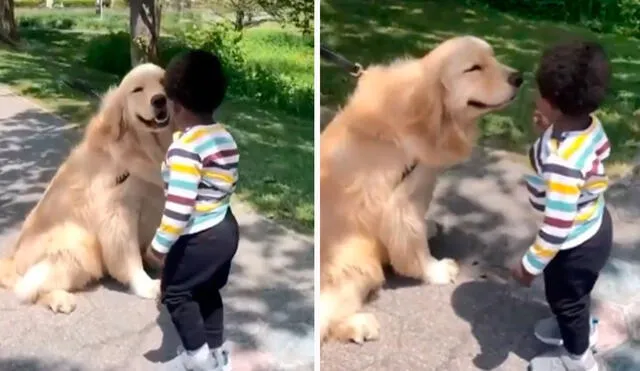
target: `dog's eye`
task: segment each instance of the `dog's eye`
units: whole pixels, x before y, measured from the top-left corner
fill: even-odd
[[[141,87],[137,87],[131,92],[136,93],[140,92],[144,89]]]
[[[476,71],[482,70],[482,68],[481,66],[476,64],[469,68],[464,71],[466,73]]]

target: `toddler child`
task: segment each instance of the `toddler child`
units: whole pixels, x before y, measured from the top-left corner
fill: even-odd
[[[603,195],[608,185],[603,162],[610,154],[610,143],[598,118],[593,114],[605,99],[610,77],[610,67],[603,48],[595,42],[560,43],[544,51],[536,76],[539,94],[533,123],[542,132],[529,151],[529,158],[535,174],[526,180],[532,206],[544,214],[544,220],[534,242],[512,273],[522,284],[529,286],[536,275],[543,274],[546,295],[553,317],[542,320],[535,326],[535,336],[543,342],[561,347],[536,357],[531,362],[531,371],[597,371],[599,367],[590,348],[595,340],[595,327],[590,316],[590,294],[601,270],[609,257],[612,246],[612,223]]]
[[[219,290],[226,284],[230,272],[231,262],[237,250],[239,241],[238,224],[229,205],[238,177],[238,149],[232,136],[223,126],[213,120],[214,110],[222,103],[226,90],[226,82],[219,59],[211,53],[200,50],[192,50],[176,57],[167,66],[164,81],[166,93],[172,107],[173,119],[179,126],[162,166],[162,173],[166,186],[166,203],[161,221],[148,252],[157,261],[164,261],[161,283],[162,302],[166,307],[177,330],[182,344],[177,356],[165,365],[172,370],[195,370],[199,371],[230,370],[229,351],[223,348],[223,304]]]

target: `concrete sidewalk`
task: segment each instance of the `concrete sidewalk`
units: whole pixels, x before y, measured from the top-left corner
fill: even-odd
[[[472,160],[447,172],[439,183],[430,215],[442,228],[431,242],[431,249],[436,257],[455,257],[462,265],[461,276],[455,285],[429,286],[389,275],[387,287],[367,309],[377,315],[381,325],[381,340],[362,345],[330,343],[323,347],[321,354],[321,370],[326,371],[349,370],[418,370],[451,371],[486,370],[523,371],[533,356],[546,349],[532,334],[532,327],[537,320],[549,314],[544,298],[542,283],[538,278],[531,289],[521,288],[509,281],[507,267],[525,252],[537,231],[538,221],[529,204],[522,176],[529,171],[527,167],[514,161],[512,155],[496,151],[478,150]],[[640,179],[632,176],[608,191],[608,204],[614,220],[615,245],[613,254],[595,289],[593,309],[600,318],[599,354],[608,361],[611,371],[640,371],[640,230]]]
[[[0,371],[90,371],[117,370],[136,371],[157,370],[160,361],[176,353],[177,336],[165,312],[159,313],[154,302],[140,299],[126,292],[115,282],[106,282],[93,290],[78,295],[78,308],[70,315],[55,315],[40,306],[21,306],[10,292],[0,289]],[[236,212],[241,228],[241,241],[229,283],[224,291],[227,336],[236,350],[233,355],[234,370],[247,371],[263,369],[286,370],[313,370],[313,238],[294,234],[247,210]],[[78,131],[60,119],[45,112],[33,102],[18,96],[0,84],[0,207],[3,211],[0,217],[0,250],[8,248],[26,214],[39,198],[47,183],[78,137]]]

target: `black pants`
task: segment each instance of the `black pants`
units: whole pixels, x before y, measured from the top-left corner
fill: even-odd
[[[221,346],[224,340],[223,307],[220,290],[227,282],[231,266],[231,261],[237,251],[239,239],[237,222],[230,208],[223,221],[213,227],[198,233],[181,236],[172,247],[167,255],[161,283],[162,301],[168,311],[186,350],[195,350],[207,343],[213,349]]]
[[[544,269],[544,277],[546,296],[549,305],[558,322],[565,348],[569,353],[577,355],[583,354],[589,347],[591,293],[600,272],[604,266],[610,254],[613,234],[611,216],[605,207],[602,223],[598,232],[583,244],[567,250],[561,250]]]

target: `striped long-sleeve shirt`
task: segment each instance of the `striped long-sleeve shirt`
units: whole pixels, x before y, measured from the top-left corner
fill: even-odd
[[[608,185],[603,162],[610,154],[610,144],[599,120],[593,115],[591,125],[586,130],[561,133],[561,138],[552,138],[553,128],[548,128],[534,144],[529,151],[530,163],[536,174],[527,177],[527,185],[530,195],[530,202],[535,209],[544,213],[544,219],[534,242],[521,261],[528,272],[535,275],[540,274],[559,250],[573,248],[585,242],[599,231],[605,204],[603,195]]]
[[[165,182],[166,203],[161,221],[151,245],[157,251],[163,253],[168,252],[177,239],[184,234],[193,234],[214,226],[223,219],[229,206],[230,198],[235,189],[238,177],[238,165],[239,155],[236,143],[230,133],[220,124],[194,126],[182,132],[176,133],[162,165],[162,175]]]

